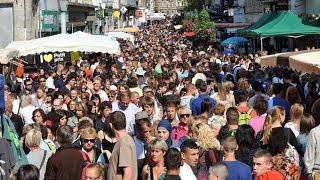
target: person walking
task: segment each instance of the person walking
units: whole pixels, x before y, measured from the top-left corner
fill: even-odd
[[[116,111],[110,114],[110,124],[116,135],[117,141],[113,150],[111,156],[109,160],[109,165],[107,179],[113,180],[117,180],[128,179],[133,180],[137,179],[138,175],[137,168],[137,161],[135,145],[133,140],[127,132],[126,129],[126,117],[124,113],[119,111]]]

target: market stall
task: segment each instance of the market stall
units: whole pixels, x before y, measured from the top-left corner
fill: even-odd
[[[15,41],[9,44],[6,48],[13,48],[19,50],[18,56],[25,56],[33,54],[37,54],[51,52],[69,52],[73,51],[88,52],[92,52],[96,53],[100,52],[103,53],[116,54],[120,54],[120,47],[119,43],[115,40],[113,40],[109,37],[100,35],[93,35],[81,32],[77,32],[72,34],[60,34],[52,36],[36,39],[24,41]]]
[[[109,32],[105,34],[107,35],[107,36],[111,38],[117,38],[126,40],[129,39],[132,43],[133,45],[134,43],[134,35],[129,34],[124,32]]]
[[[289,68],[295,70],[309,73],[313,73],[320,74],[320,49],[313,49],[315,50],[310,50],[291,52],[281,53],[260,57],[261,62],[261,66],[262,68],[271,67],[280,67]]]
[[[298,71],[312,73],[319,75],[320,75],[320,50],[318,51],[317,51],[301,54],[296,55],[292,56],[289,57],[289,64],[290,68],[295,70]]]

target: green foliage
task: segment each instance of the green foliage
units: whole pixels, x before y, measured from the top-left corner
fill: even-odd
[[[198,38],[201,40],[205,40],[209,38],[210,39],[214,38],[215,33],[214,28],[214,24],[210,18],[210,16],[206,9],[202,9],[198,15],[198,16],[195,22],[195,28],[198,35]]]
[[[185,7],[185,11],[192,11],[196,10],[201,11],[203,8],[205,4],[205,0],[187,0],[187,4],[189,4]]]

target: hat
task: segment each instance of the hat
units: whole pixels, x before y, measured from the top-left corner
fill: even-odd
[[[141,112],[137,112],[135,115],[135,120],[146,119],[150,118],[149,117],[146,111],[139,111]]]
[[[146,71],[145,70],[144,71],[142,67],[138,67],[135,72],[135,74],[142,76],[144,75]]]
[[[116,91],[117,90],[117,86],[113,85],[111,85],[109,89],[111,91]]]
[[[165,128],[171,135],[172,130],[172,126],[170,122],[169,121],[165,119],[166,120],[161,120],[159,123],[157,128]]]

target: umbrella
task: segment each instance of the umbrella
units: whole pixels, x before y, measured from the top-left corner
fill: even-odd
[[[116,32],[124,32],[135,33],[139,31],[139,28],[137,27],[127,27],[125,28],[121,28],[113,30]]]
[[[234,46],[236,46],[242,43],[244,43],[248,42],[248,39],[241,37],[231,37],[225,40],[220,44],[223,46],[228,46],[226,45],[230,44]]]

